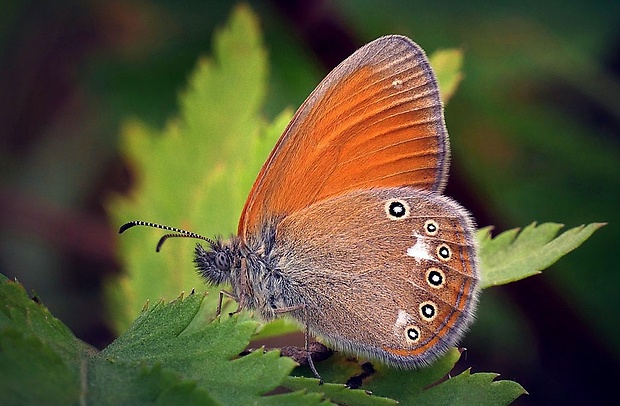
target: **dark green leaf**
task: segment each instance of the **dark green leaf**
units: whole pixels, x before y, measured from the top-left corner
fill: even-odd
[[[99,353],[75,338],[63,324],[52,316],[44,306],[29,299],[20,284],[2,279],[0,286],[0,301],[2,308],[0,315],[0,404],[92,404],[103,405],[132,404],[222,404],[231,405],[296,403],[310,405],[322,403],[321,397],[300,392],[270,396],[262,396],[274,390],[289,375],[295,364],[289,358],[281,357],[277,351],[255,351],[245,356],[240,356],[255,332],[258,323],[251,320],[240,320],[236,317],[229,317],[211,322],[205,307],[205,294],[193,294],[167,304],[160,302],[143,312],[127,332]]]

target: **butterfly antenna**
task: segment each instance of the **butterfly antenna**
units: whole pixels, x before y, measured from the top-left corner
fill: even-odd
[[[196,233],[174,227],[148,222],[136,220],[124,224],[120,227],[119,232],[121,234],[128,229],[137,226],[142,226],[161,229],[163,230],[172,231],[173,233],[166,234],[160,238],[157,244],[156,248],[156,252],[159,252],[163,244],[167,239],[175,237],[184,238],[191,238],[200,239],[205,241],[214,246],[215,242],[208,238]]]

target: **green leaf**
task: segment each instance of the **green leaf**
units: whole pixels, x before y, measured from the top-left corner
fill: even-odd
[[[381,366],[377,366],[378,375],[377,379],[370,382],[369,387],[374,393],[392,397],[402,403],[408,403],[417,402],[418,398],[425,388],[437,382],[451,372],[461,355],[460,351],[453,347],[443,356],[435,362],[427,367],[412,371],[402,370]]]
[[[120,384],[126,380],[116,371],[126,366],[151,365],[160,365],[166,370],[173,371],[185,381],[195,382],[198,387],[208,392],[209,396],[222,404],[250,404],[260,401],[261,395],[275,389],[294,367],[294,361],[280,356],[278,351],[255,351],[244,357],[238,356],[247,346],[257,326],[257,322],[229,317],[207,324],[209,310],[204,300],[205,294],[193,294],[182,300],[177,300],[167,305],[160,302],[139,317],[130,329],[96,357],[95,375],[103,382],[118,380]]]
[[[459,49],[448,49],[444,50],[436,50],[429,58],[430,62],[435,72],[439,84],[442,101],[446,104],[455,93],[463,78],[462,70],[463,60],[463,52]]]
[[[522,279],[539,273],[579,246],[597,230],[606,223],[595,223],[570,229],[556,238],[557,234],[563,225],[555,223],[546,223],[539,225],[532,223],[520,232],[519,228],[506,231],[491,239],[491,228],[487,227],[477,231],[477,237],[480,243],[480,257],[482,273],[482,288],[504,284]]]
[[[399,403],[396,400],[378,396],[376,396],[366,389],[350,389],[342,384],[338,384],[326,383],[322,385],[318,385],[318,380],[309,378],[299,377],[289,377],[286,381],[283,386],[290,389],[303,389],[309,393],[313,392],[340,405],[379,406],[395,405]]]
[[[363,390],[346,390],[344,385],[326,384],[318,387],[318,380],[304,377],[289,377],[282,386],[292,389],[304,389],[309,392],[316,392],[323,393],[332,400],[340,404],[353,404],[384,405],[393,404],[397,401],[405,404],[414,403],[425,387],[435,383],[450,372],[460,357],[460,352],[453,347],[450,351],[430,366],[416,370],[403,370],[392,368],[379,364],[373,364],[374,372],[363,382]],[[360,364],[353,359],[340,354],[336,354],[328,360],[317,365],[325,380],[333,382],[346,382],[350,378],[361,373]],[[293,373],[301,372],[306,376],[313,376],[308,368],[300,368]],[[374,396],[369,397],[367,392],[371,392]]]
[[[117,362],[94,361],[89,364],[89,374],[88,391],[83,398],[88,404],[107,405],[118,405],[122,404],[139,405],[161,404],[170,405],[180,404],[205,405],[220,405],[206,390],[201,388],[193,381],[185,380],[175,372],[165,369],[160,365],[129,365],[121,361]]]
[[[528,393],[518,383],[505,380],[493,381],[498,375],[494,373],[480,373],[472,374],[467,370],[457,376],[448,379],[441,384],[433,387],[423,392],[420,397],[416,400],[416,404],[433,405],[478,405],[482,406],[487,405],[507,405],[511,403],[520,396]]]
[[[138,121],[126,122],[122,132],[122,148],[127,161],[132,163],[138,184],[130,197],[119,197],[111,201],[108,208],[114,222],[119,225],[132,220],[154,221],[195,231],[208,236],[234,233],[245,199],[264,160],[291,116],[290,110],[278,116],[272,124],[266,124],[261,115],[267,84],[267,55],[260,36],[257,19],[246,6],[236,8],[227,27],[215,34],[213,59],[202,58],[189,79],[188,88],[180,94],[180,117],[169,120],[168,126],[161,131],[150,129]],[[106,291],[109,318],[118,332],[124,331],[148,299],[172,298],[182,291],[206,288],[195,271],[191,259],[195,242],[181,239],[169,240],[160,253],[154,254],[155,245],[161,235],[161,230],[141,229],[128,231],[119,240],[120,255],[125,273],[108,281]],[[208,297],[213,313],[217,307],[218,294]]]
[[[0,404],[6,405],[19,404],[70,404],[72,400],[77,400],[81,390],[80,379],[83,357],[90,350],[88,346],[76,339],[66,326],[52,316],[44,306],[28,298],[23,288],[19,283],[8,280],[4,275],[0,275]]]
[[[295,365],[292,360],[280,356],[278,351],[255,351],[243,357],[238,356],[247,346],[257,327],[257,322],[230,317],[212,322],[207,316],[205,294],[193,294],[166,304],[160,301],[151,308],[144,311],[127,332],[100,353],[76,339],[63,324],[52,316],[44,306],[29,299],[21,285],[0,277],[0,404],[92,404],[103,405],[132,404],[219,404],[236,405],[259,404],[321,404],[322,398],[314,394],[308,395],[301,392],[270,396],[263,396],[273,390],[289,375]]]
[[[428,367],[413,371],[405,371],[378,366],[378,375],[376,380],[372,380],[367,387],[378,395],[382,394],[398,400],[402,404],[415,404],[419,405],[436,404],[456,404],[461,405],[484,404],[465,400],[458,402],[461,393],[480,394],[481,401],[486,396],[496,400],[495,405],[508,404],[526,391],[518,383],[511,381],[500,381],[483,387],[481,383],[486,375],[498,376],[495,374],[478,373],[471,375],[472,379],[467,380],[460,378],[463,374],[455,378],[450,378],[450,374],[462,353],[453,347],[448,353]]]
[[[378,364],[374,364],[375,372],[364,381],[363,390],[348,390],[342,385],[326,384],[318,387],[316,379],[300,377],[289,377],[282,386],[291,389],[304,389],[308,392],[320,393],[339,404],[364,405],[388,405],[397,403],[404,404],[429,405],[440,404],[468,405],[473,404],[487,404],[500,405],[509,404],[518,397],[528,393],[517,382],[505,380],[493,381],[499,375],[490,373],[478,373],[471,375],[468,370],[451,379],[449,375],[462,353],[453,347],[449,352],[428,367],[410,371],[391,368]],[[344,382],[349,378],[360,373],[361,369],[358,363],[346,357],[336,356],[326,362],[320,364],[319,367],[325,378],[331,381]],[[306,376],[309,370],[304,370]],[[471,401],[477,398],[481,401]]]

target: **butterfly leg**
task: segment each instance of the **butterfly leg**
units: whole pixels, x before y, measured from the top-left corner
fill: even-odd
[[[306,354],[308,360],[308,364],[315,377],[319,380],[319,385],[322,385],[324,383],[323,379],[318,372],[316,368],[312,357],[312,353],[309,348],[309,327],[306,322],[305,335],[305,344],[304,346]],[[302,310],[306,311],[306,304],[300,304],[298,305],[275,309],[275,313],[281,314],[290,312],[298,310]],[[307,317],[304,318],[307,320]]]
[[[237,300],[236,296],[232,293],[224,290],[220,290],[219,295],[219,300],[218,305],[216,311],[216,315],[215,317],[217,318],[221,316],[221,312],[224,295],[234,300]],[[229,314],[231,316],[240,312],[241,311],[241,307],[242,306],[238,305],[237,309],[233,312]]]
[[[315,376],[319,381],[319,385],[322,385],[324,383],[323,379],[318,372],[314,364],[314,362],[312,358],[312,354],[309,349],[309,328],[307,323],[306,322],[305,337],[305,349],[307,354],[309,367]]]

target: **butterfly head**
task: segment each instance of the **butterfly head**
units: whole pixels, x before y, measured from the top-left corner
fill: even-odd
[[[228,241],[223,241],[219,238],[214,241],[210,241],[207,249],[200,244],[196,244],[194,262],[199,273],[210,283],[214,285],[218,285],[231,282],[231,272],[235,269],[239,267],[240,261],[238,240],[234,238]]]

